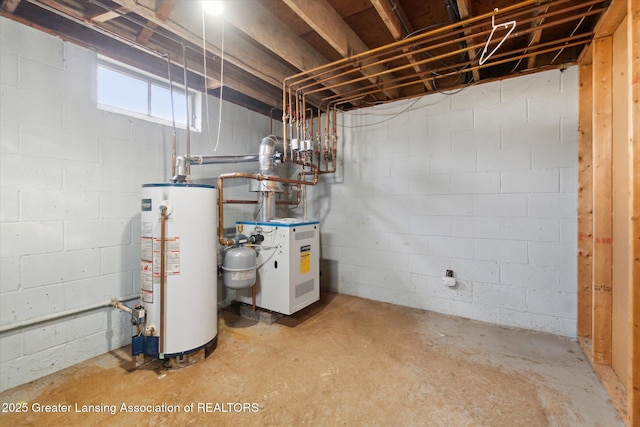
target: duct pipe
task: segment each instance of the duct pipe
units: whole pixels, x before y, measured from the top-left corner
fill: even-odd
[[[188,172],[188,165],[219,164],[236,163],[253,162],[259,159],[258,155],[197,155],[193,156],[180,156],[176,158],[174,170],[175,171],[171,181],[176,182],[184,182],[189,173]]]
[[[175,115],[173,99],[173,83],[171,75],[171,63],[170,58],[168,53],[164,55],[167,60],[168,73],[170,96],[171,105],[172,121],[172,155],[171,159],[172,167],[172,176],[176,176],[176,170],[175,163],[176,165],[177,145],[176,126],[175,119]]]
[[[259,174],[266,176],[277,176],[278,174],[275,169],[276,160],[284,149],[281,141],[275,135],[269,135],[261,140],[258,157],[259,165]],[[281,193],[285,191],[282,182],[251,181],[249,190],[254,192],[258,191],[262,193],[260,201],[261,205],[259,209],[261,221],[267,221],[275,217],[275,193]]]
[[[51,314],[3,326],[0,327],[0,334],[12,331],[63,318],[80,314],[100,308],[114,306],[114,302],[125,302],[141,298],[139,294],[135,294],[119,298],[115,298],[107,302],[102,302],[67,310],[62,312]]]

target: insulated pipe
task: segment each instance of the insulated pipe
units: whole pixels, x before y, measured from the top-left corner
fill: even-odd
[[[130,314],[133,315],[133,310],[122,302],[116,300],[112,300],[112,304],[114,308],[121,310]]]
[[[139,299],[140,295],[136,294],[119,298],[115,298],[107,302],[102,302],[67,310],[62,312],[56,313],[35,318],[7,325],[0,326],[0,334],[31,326],[79,314],[100,308],[114,306],[114,302],[124,302]]]
[[[308,165],[313,167],[314,171],[313,173],[314,177],[313,181],[308,181],[271,176],[259,174],[243,173],[235,173],[223,174],[218,177],[218,235],[219,243],[224,246],[229,246],[234,244],[233,239],[224,239],[224,223],[223,218],[224,210],[223,183],[225,179],[239,178],[252,179],[259,181],[270,181],[301,185],[317,185],[318,179],[318,169],[313,165]]]

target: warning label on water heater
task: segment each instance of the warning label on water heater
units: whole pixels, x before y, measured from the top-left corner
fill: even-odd
[[[143,302],[153,303],[153,285],[152,266],[152,262],[143,260],[141,262],[141,297]]]
[[[165,238],[165,275],[180,275],[180,237],[171,237],[169,238]],[[160,277],[160,238],[153,238],[153,277]]]
[[[311,259],[310,257],[311,245],[307,245],[300,247],[300,273],[303,274],[308,273],[310,270],[310,263]]]

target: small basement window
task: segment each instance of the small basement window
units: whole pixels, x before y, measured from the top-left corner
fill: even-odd
[[[118,113],[141,119],[172,126],[173,121],[171,105],[171,93],[169,81],[104,57],[99,57],[97,71],[97,103],[99,109]],[[185,129],[187,124],[187,118],[184,86],[173,83],[173,102],[176,127]],[[188,89],[189,111],[191,115],[189,123],[190,130],[198,132],[201,130],[201,94],[194,90]]]

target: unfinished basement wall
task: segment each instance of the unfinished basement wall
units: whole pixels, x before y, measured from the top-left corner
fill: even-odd
[[[172,131],[169,127],[98,110],[95,98],[96,53],[0,17],[0,138],[1,142],[0,175],[0,326],[5,327],[32,319],[95,304],[106,303],[113,298],[139,294],[140,187],[144,183],[168,181]],[[0,334],[0,390],[5,390],[130,343],[132,327],[126,314],[109,308],[100,308],[80,314]],[[269,131],[269,118],[229,103],[223,103],[222,135],[218,154],[257,154],[260,141]],[[255,171],[256,164],[193,167],[193,175],[199,182],[214,183],[218,173],[234,171]],[[192,154],[213,154],[203,119],[204,133],[192,134]],[[236,219],[249,219],[246,207],[237,206],[226,209],[225,225],[233,226]],[[210,121],[214,140],[218,122],[218,98],[210,98]],[[236,182],[227,189],[228,195],[241,194],[246,197],[246,183]],[[184,154],[185,132],[178,132],[179,154]]]
[[[322,271],[324,286],[338,292],[500,324],[570,336],[576,335],[577,107],[578,75],[576,66],[562,71],[556,70],[470,87],[450,95],[439,94],[341,114],[340,151],[345,161],[335,179],[329,179],[314,190],[319,202],[313,211],[321,221]],[[449,289],[440,282],[447,269],[453,270],[458,286]]]

